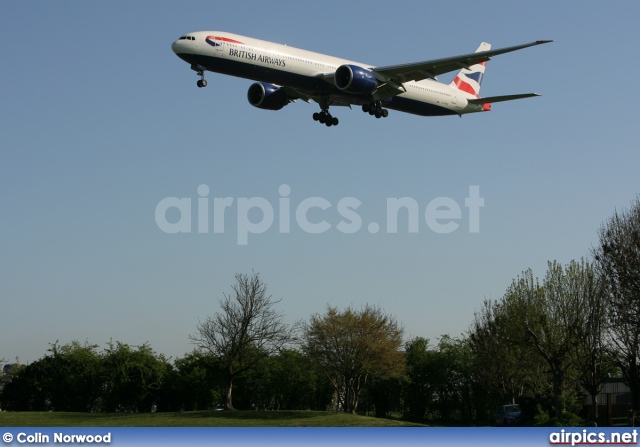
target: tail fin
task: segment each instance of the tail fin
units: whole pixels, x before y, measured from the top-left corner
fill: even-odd
[[[477,97],[479,96],[482,79],[485,72],[486,62],[481,62],[483,63],[473,65],[468,68],[464,68],[458,72],[458,74],[450,84],[450,86],[471,94]],[[482,42],[476,51],[476,53],[490,50],[491,45],[485,42]]]

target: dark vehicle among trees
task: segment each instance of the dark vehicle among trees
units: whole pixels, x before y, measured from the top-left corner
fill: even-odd
[[[510,404],[506,405],[502,405],[497,407],[496,412],[494,416],[494,426],[513,426],[519,422],[522,414],[520,406],[517,404]]]

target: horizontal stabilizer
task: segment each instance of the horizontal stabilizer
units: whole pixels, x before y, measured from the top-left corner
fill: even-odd
[[[469,104],[476,104],[480,105],[508,101],[526,98],[541,96],[536,93],[528,93],[526,94],[506,95],[498,96],[469,99],[467,100]]]

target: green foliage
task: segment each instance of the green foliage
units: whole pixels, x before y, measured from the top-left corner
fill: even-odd
[[[161,411],[187,411],[212,409],[224,402],[227,378],[224,365],[219,359],[196,350],[170,364],[164,356],[156,354],[147,343],[138,347],[111,341],[101,353],[95,345],[82,345],[75,341],[67,345],[52,344],[48,355],[30,365],[14,367],[0,396],[3,408],[12,411],[140,412]],[[287,350],[270,357],[237,381],[239,409],[326,409],[331,397],[330,385],[307,356],[295,350]]]
[[[179,402],[178,407],[182,410],[186,411],[211,409],[223,402],[225,377],[223,367],[215,357],[205,354],[200,351],[194,350],[193,352],[175,361],[175,367],[177,370],[177,391]]]
[[[406,385],[405,416],[411,420],[460,425],[469,425],[475,423],[478,403],[477,395],[479,391],[475,385],[473,355],[468,339],[455,339],[444,335],[436,347],[429,347],[429,340],[419,337],[414,339],[406,344],[407,380]]]
[[[96,351],[96,346],[87,344],[83,345],[75,341],[68,345],[60,346],[57,342],[52,344],[49,350],[50,354],[27,366],[21,366],[13,369],[9,382],[4,388],[2,395],[3,406],[10,410],[26,411],[31,410],[44,411],[48,410],[67,411],[91,411],[97,406],[100,395],[101,371],[101,360]]]
[[[431,383],[433,374],[431,370],[432,363],[430,358],[429,349],[429,340],[421,337],[417,337],[405,344],[407,381],[405,387],[405,414],[409,419],[417,421],[422,421],[432,400],[432,396],[435,391]]]
[[[50,358],[51,364],[49,369],[53,372],[50,398],[53,409],[60,411],[90,411],[96,407],[100,396],[101,372],[101,359],[96,350],[97,346],[86,343],[82,345],[74,340],[71,344],[61,346],[54,342],[49,351],[53,354]]]
[[[271,410],[310,410],[325,409],[330,397],[328,390],[328,382],[324,376],[318,372],[313,364],[307,356],[295,350],[285,350],[278,354],[268,357],[255,368],[238,378],[234,383],[234,407],[240,409]]]
[[[615,213],[599,230],[599,245],[592,251],[599,272],[605,280],[605,289],[608,302],[608,318],[610,322],[608,333],[610,341],[608,352],[610,357],[621,371],[631,389],[632,409],[637,412],[640,410],[640,197],[636,196],[630,209]]]
[[[102,353],[97,353],[97,346],[75,341],[67,345],[52,344],[48,354],[41,359],[26,366],[15,368],[0,397],[5,408],[11,411],[121,411],[126,412],[151,411],[153,405],[158,405],[164,390],[165,381],[172,371],[172,367],[162,355],[158,356],[146,344],[136,348],[120,343],[109,343],[108,348]]]
[[[581,411],[585,393],[596,395],[611,368],[604,347],[607,300],[603,293],[600,279],[591,265],[584,261],[572,261],[565,266],[550,261],[543,283],[538,283],[530,269],[513,281],[500,302],[485,302],[483,308],[478,312],[471,330],[470,338],[477,376],[482,384],[489,389],[494,389],[504,402],[520,402],[526,417],[539,424],[545,424],[551,421],[570,421],[570,414]]]
[[[152,411],[152,406],[158,404],[160,393],[165,379],[172,367],[162,355],[157,356],[147,343],[137,347],[133,347],[119,342],[114,343],[110,342],[105,352],[103,360],[103,384],[104,388],[103,405],[105,411],[109,412],[122,411],[127,412]]]
[[[543,409],[541,405],[538,405],[533,421],[533,426],[548,427],[576,427],[585,426],[585,421],[573,412],[565,412],[559,417],[551,417],[548,412]]]
[[[22,365],[14,367],[0,397],[3,409],[10,411],[44,411],[48,410],[47,403],[48,398],[47,393],[47,387],[43,385],[46,380],[41,373],[45,370],[42,359],[28,366]]]
[[[341,312],[336,307],[328,307],[325,315],[313,315],[305,331],[304,351],[326,375],[332,383],[336,396],[336,408],[349,412],[355,412],[362,392],[371,378],[401,378],[405,369],[404,358],[401,352],[403,330],[393,317],[385,314],[380,308],[366,306],[359,310],[348,308]]]

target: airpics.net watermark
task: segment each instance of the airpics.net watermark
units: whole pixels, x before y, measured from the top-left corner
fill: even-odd
[[[278,188],[279,196],[276,207],[264,197],[209,197],[210,188],[204,184],[198,187],[195,207],[191,198],[166,197],[157,204],[155,211],[155,221],[160,230],[169,234],[183,233],[222,234],[227,231],[229,213],[234,213],[238,245],[248,245],[249,236],[268,232],[277,222],[277,231],[281,234],[290,234],[293,220],[301,231],[310,234],[322,234],[334,229],[343,234],[353,234],[362,230],[364,223],[358,211],[363,202],[354,197],[343,197],[334,203],[322,197],[310,197],[291,203],[291,186],[284,184]],[[418,201],[410,197],[387,197],[386,202],[386,227],[383,231],[389,234],[397,234],[400,226],[409,233],[418,233],[423,222],[433,232],[440,234],[452,233],[458,229],[463,218],[463,208],[455,199],[448,197],[437,197],[427,203],[423,208]],[[464,207],[467,211],[469,233],[478,233],[480,229],[480,210],[485,204],[484,198],[480,197],[479,185],[471,185],[468,196],[464,200]],[[374,235],[382,230],[376,221],[366,224],[366,231]],[[337,216],[341,220],[334,225],[326,220]]]

